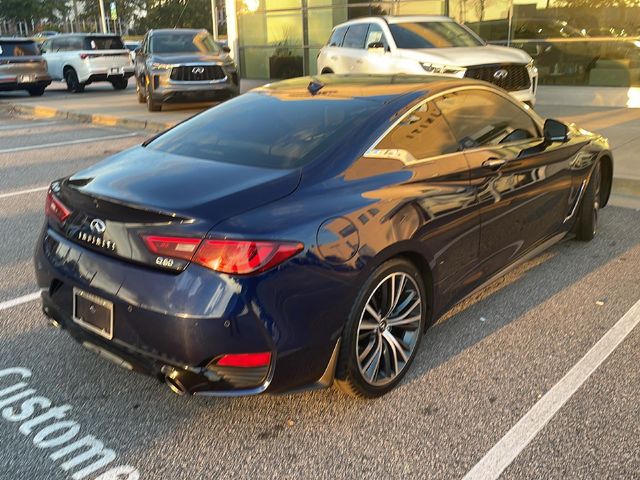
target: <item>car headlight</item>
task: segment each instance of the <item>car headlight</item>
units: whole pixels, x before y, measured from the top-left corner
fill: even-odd
[[[463,76],[466,69],[463,67],[441,64],[430,63],[420,62],[420,64],[425,71],[429,73],[450,75]]]
[[[531,60],[530,60],[526,66],[528,71],[533,75],[537,74],[537,67],[536,67],[533,59]]]
[[[172,65],[170,64],[166,64],[153,62],[151,66],[153,70],[168,70],[172,68]]]

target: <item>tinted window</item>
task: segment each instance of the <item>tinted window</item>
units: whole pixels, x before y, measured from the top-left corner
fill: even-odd
[[[361,126],[380,106],[377,102],[353,99],[325,99],[317,98],[298,100],[294,95],[280,99],[275,94],[254,92],[246,94],[208,110],[161,136],[149,144],[149,148],[179,155],[230,163],[273,168],[293,168],[309,162],[325,151],[345,142],[353,130]]]
[[[398,149],[408,151],[416,160],[454,152],[458,150],[457,143],[450,129],[439,108],[432,101],[420,106],[404,118],[375,148],[380,149]]]
[[[90,48],[85,47],[85,40],[81,37],[70,37],[66,39],[66,43],[65,50],[68,51],[75,51],[88,49]]]
[[[154,33],[151,39],[151,51],[154,53],[199,53],[216,54],[220,53],[220,48],[213,39],[207,32],[181,32],[177,31],[175,32],[158,32]]]
[[[366,38],[365,45],[366,49],[372,43],[382,43],[386,49],[388,44],[381,27],[377,24],[370,24]]]
[[[38,48],[35,42],[13,41],[0,41],[0,57],[34,56],[39,54]]]
[[[364,48],[365,37],[367,33],[368,28],[368,24],[357,24],[349,26],[343,41],[343,47],[350,48],[358,48],[360,49]]]
[[[410,22],[391,24],[389,26],[392,35],[398,48],[409,49],[444,48],[453,47],[465,47],[482,45],[482,42],[463,26],[451,21],[443,21],[439,22]]]
[[[530,139],[539,137],[539,132],[532,118],[518,106],[497,94],[488,91],[478,90],[472,90],[447,95],[436,100],[436,104],[440,107],[455,136],[460,149],[474,148]]]
[[[341,46],[346,32],[347,31],[347,27],[337,27],[333,32],[328,42],[329,47],[330,46]]]
[[[84,44],[83,48],[86,50],[118,50],[125,49],[122,39],[120,37],[110,36],[101,37],[97,36],[93,36],[91,37],[86,37],[84,40]]]

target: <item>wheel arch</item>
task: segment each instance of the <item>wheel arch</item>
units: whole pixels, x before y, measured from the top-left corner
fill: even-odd
[[[324,67],[321,71],[321,74],[332,74],[335,72],[332,69],[328,67]]]
[[[602,170],[601,171],[601,184],[600,184],[602,203],[602,207],[606,206],[609,200],[612,189],[613,173],[613,161],[612,156],[610,151],[605,151],[599,158]]]
[[[420,273],[423,280],[427,297],[427,305],[428,309],[425,327],[430,326],[434,320],[434,310],[436,293],[435,288],[436,282],[433,273],[432,263],[427,253],[423,252],[420,245],[416,245],[414,241],[404,241],[389,246],[385,249],[379,252],[376,256],[369,260],[359,276],[358,285],[363,285],[364,283],[374,270],[387,261],[398,258],[405,259],[415,266]]]

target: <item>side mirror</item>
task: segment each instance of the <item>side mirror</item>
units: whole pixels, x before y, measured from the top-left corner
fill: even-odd
[[[231,50],[229,46],[225,45],[224,44],[221,48],[223,52],[227,53],[227,54],[231,52]]]
[[[367,50],[372,53],[385,53],[386,50],[384,44],[381,42],[372,42],[367,45]]]
[[[567,125],[557,120],[551,119],[547,119],[544,124],[543,130],[543,134],[546,141],[551,142],[565,142],[568,140],[568,136],[569,130]]]

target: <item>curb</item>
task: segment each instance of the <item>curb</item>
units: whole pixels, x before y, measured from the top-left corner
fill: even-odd
[[[146,130],[155,133],[162,132],[174,126],[175,123],[159,122],[131,119],[110,115],[92,114],[63,110],[51,107],[34,105],[8,104],[8,110],[13,113],[28,115],[38,118],[54,118],[65,119],[97,125],[116,127],[132,130]]]
[[[640,179],[622,178],[618,178],[614,177],[612,184],[612,193],[618,195],[631,196],[640,197]]]

